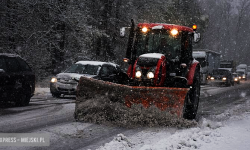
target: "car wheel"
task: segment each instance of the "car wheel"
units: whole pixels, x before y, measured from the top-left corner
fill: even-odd
[[[22,106],[28,106],[30,101],[30,97],[31,99],[30,94],[26,94],[28,93],[24,94],[21,94],[19,95],[17,100],[15,104],[15,106],[19,106],[17,107]]]
[[[183,118],[191,120],[196,118],[197,113],[199,104],[200,88],[200,73],[198,68],[197,67],[194,77],[192,89],[190,89],[190,90],[187,94],[185,99],[183,113]]]
[[[60,98],[61,94],[56,93],[52,93],[52,97],[59,98]]]

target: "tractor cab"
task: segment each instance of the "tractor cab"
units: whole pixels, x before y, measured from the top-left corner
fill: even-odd
[[[177,83],[176,80],[183,80],[183,84],[186,84],[184,79],[187,75],[187,71],[193,60],[192,55],[192,41],[198,41],[200,35],[191,28],[183,26],[170,24],[144,23],[140,23],[134,30],[130,31],[130,36],[125,60],[129,62],[130,66],[127,73],[129,77],[133,79],[136,84],[152,86],[171,86],[171,87],[180,85],[173,85]]]

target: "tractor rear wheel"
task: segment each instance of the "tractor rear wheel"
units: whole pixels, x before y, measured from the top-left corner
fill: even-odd
[[[199,68],[197,68],[194,76],[192,88],[190,90],[187,94],[185,100],[183,114],[183,118],[191,120],[196,118],[197,113],[199,104],[200,90],[200,75]]]

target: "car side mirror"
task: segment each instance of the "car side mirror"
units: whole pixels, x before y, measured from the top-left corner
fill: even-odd
[[[0,69],[0,73],[5,73],[4,69]]]

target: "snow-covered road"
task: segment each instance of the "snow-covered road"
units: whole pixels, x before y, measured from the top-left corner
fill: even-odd
[[[47,88],[37,88],[36,95],[32,98],[31,105],[27,107],[21,107],[1,108],[0,115],[0,132],[5,133],[11,132],[15,133],[19,132],[24,133],[47,133],[51,135],[49,147],[2,147],[0,142],[0,149],[66,149],[95,150],[93,149],[106,150],[171,150],[178,149],[189,150],[194,149],[209,150],[213,149],[218,150],[224,149],[229,150],[248,150],[250,146],[250,126],[250,93],[248,89],[250,89],[250,83],[246,82],[233,87],[217,87],[203,86],[201,93],[201,100],[197,125],[190,127],[177,127],[173,126],[169,127],[136,127],[126,128],[113,125],[101,125],[85,122],[75,122],[73,118],[74,108],[74,98],[64,98],[58,99],[52,98]]]

